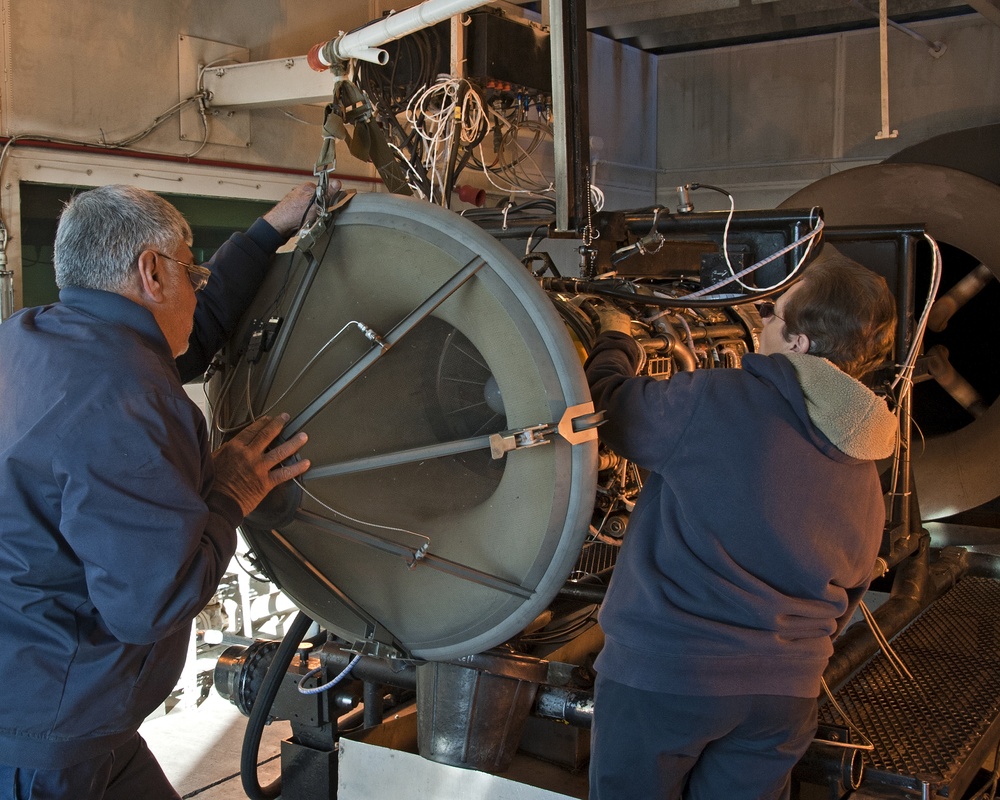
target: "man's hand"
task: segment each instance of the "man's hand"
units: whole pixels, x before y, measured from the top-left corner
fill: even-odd
[[[628,315],[614,306],[608,303],[602,303],[596,307],[596,312],[598,319],[598,332],[602,333],[610,331],[617,331],[631,336],[631,320]]]
[[[314,202],[316,194],[316,183],[306,182],[292,190],[268,212],[262,218],[285,237],[290,236],[301,228],[310,223],[318,216],[319,210]],[[333,179],[329,181],[327,188],[327,203],[342,189],[341,181]]]
[[[301,432],[273,449],[266,450],[278,435],[289,418],[287,414],[282,414],[275,418],[261,417],[212,454],[217,474],[214,489],[230,497],[238,503],[245,516],[254,510],[257,506],[273,488],[307,471],[311,465],[308,460],[297,461],[286,466],[277,466],[284,460],[296,453],[307,441],[307,435]]]

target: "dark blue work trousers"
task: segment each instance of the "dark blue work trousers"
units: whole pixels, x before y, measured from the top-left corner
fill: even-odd
[[[180,796],[171,786],[155,758],[137,732],[133,737],[111,752],[68,768],[55,770],[35,769],[0,765],[0,800],[180,800]]]
[[[599,676],[596,683],[590,771],[590,800],[787,800],[790,793],[790,772],[811,743],[817,728],[816,699],[759,695],[719,697],[688,696],[638,690]]]

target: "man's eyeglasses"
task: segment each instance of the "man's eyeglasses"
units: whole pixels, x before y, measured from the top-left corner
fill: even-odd
[[[182,261],[158,251],[152,251],[162,257],[172,261],[183,267],[187,270],[192,285],[195,292],[202,290],[207,284],[212,274],[211,270],[201,265]]]
[[[784,319],[775,313],[775,303],[767,301],[758,304],[757,306],[758,312],[762,320],[765,320],[772,317],[784,322]]]

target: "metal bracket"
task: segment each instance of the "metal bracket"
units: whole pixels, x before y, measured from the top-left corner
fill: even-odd
[[[593,403],[588,402],[568,407],[557,425],[557,431],[562,438],[572,445],[580,444],[589,441],[594,441],[598,438],[597,427],[605,422],[605,411],[595,411]]]
[[[382,642],[367,639],[356,641],[346,650],[353,654],[385,659],[398,659],[405,655],[395,646]]]
[[[311,225],[302,228],[297,237],[296,247],[306,253],[310,253],[318,241],[333,224],[332,217],[356,195],[356,190],[342,190],[335,195],[332,201],[326,205]],[[317,188],[317,194],[321,188],[319,182]],[[325,183],[323,183],[323,191],[325,196]],[[318,196],[316,202],[320,202]]]
[[[879,16],[880,24],[879,28],[880,72],[881,116],[881,128],[875,136],[875,140],[894,138],[898,137],[898,131],[890,128],[889,119],[889,89],[887,27],[888,26],[887,7],[888,0],[880,0]]]
[[[559,421],[554,424],[540,424],[494,434],[489,437],[491,454],[494,460],[501,459],[508,451],[548,444],[550,436],[557,434],[570,444],[574,445],[597,439],[597,426],[604,422],[604,412],[595,412],[592,401],[567,408]]]
[[[492,458],[496,460],[502,458],[505,453],[512,450],[538,446],[549,443],[547,437],[551,435],[555,430],[553,425],[540,424],[515,430],[492,434],[489,439]]]
[[[251,126],[249,110],[242,108],[217,108],[212,106],[210,92],[205,83],[237,64],[245,65],[250,55],[249,48],[181,34],[178,38],[178,69],[179,95],[181,99],[203,94],[203,106],[188,104],[181,108],[178,115],[180,124],[179,135],[180,140],[198,145],[204,140],[209,144],[245,148],[251,146]]]

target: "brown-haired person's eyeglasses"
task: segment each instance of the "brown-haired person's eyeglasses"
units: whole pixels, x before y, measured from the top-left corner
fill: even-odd
[[[772,317],[784,322],[784,319],[775,313],[775,303],[767,301],[758,304],[757,308],[762,321]]]

